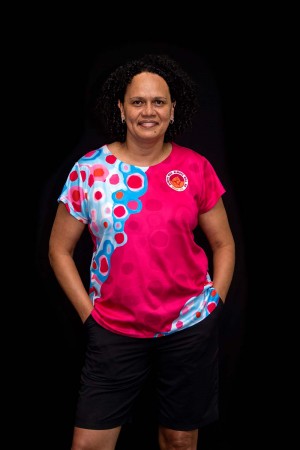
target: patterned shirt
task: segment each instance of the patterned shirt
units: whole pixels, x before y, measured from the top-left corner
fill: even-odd
[[[90,287],[89,294],[94,307],[91,314],[101,326],[116,333],[139,338],[160,337],[188,327],[204,319],[216,306],[219,300],[208,272],[208,258],[203,249],[195,242],[194,231],[198,224],[198,216],[212,209],[225,190],[209,161],[202,155],[191,149],[172,143],[172,151],[164,161],[150,167],[140,167],[122,162],[111,153],[106,145],[86,154],[77,161],[71,170],[58,200],[64,203],[71,215],[88,226],[94,244],[90,270]]]

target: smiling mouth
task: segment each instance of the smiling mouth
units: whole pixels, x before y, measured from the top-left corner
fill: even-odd
[[[149,121],[145,122],[139,122],[139,125],[146,128],[150,128],[157,125],[159,123],[152,121],[151,122]]]

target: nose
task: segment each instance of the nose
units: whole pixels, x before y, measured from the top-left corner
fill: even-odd
[[[148,116],[151,115],[155,114],[154,107],[151,101],[147,102],[146,102],[143,109],[143,114]]]

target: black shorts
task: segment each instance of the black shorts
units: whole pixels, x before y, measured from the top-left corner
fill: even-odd
[[[218,320],[223,304],[220,300],[214,311],[202,321],[191,327],[160,338],[132,338],[113,333],[103,328],[90,315],[84,325],[87,336],[86,356],[82,372],[74,426],[91,429],[108,429],[123,425],[130,421],[134,405],[151,371],[154,375],[157,411],[157,417],[159,424],[165,427],[178,430],[192,430],[215,421],[218,417]]]

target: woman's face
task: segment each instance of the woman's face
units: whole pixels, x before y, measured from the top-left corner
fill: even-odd
[[[163,137],[170,123],[170,120],[174,118],[174,112],[175,102],[171,103],[171,98],[168,86],[164,79],[158,75],[147,72],[143,72],[133,77],[132,81],[128,86],[125,95],[123,105],[119,100],[119,107],[121,111],[121,115],[125,118],[127,127],[127,134],[130,133],[134,137],[138,139],[151,139],[159,137]]]

